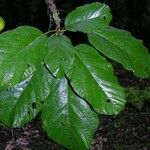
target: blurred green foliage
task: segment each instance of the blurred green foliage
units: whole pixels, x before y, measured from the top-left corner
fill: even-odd
[[[127,88],[126,89],[126,99],[128,104],[132,104],[131,105],[139,110],[141,110],[143,107],[145,102],[150,102],[150,87],[145,87],[145,89],[142,89],[142,90],[137,87],[129,87]]]

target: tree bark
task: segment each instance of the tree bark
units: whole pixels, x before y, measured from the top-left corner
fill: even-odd
[[[51,11],[53,15],[53,18],[55,22],[56,26],[56,30],[59,31],[61,30],[61,19],[59,17],[59,13],[56,7],[54,0],[45,0],[47,4],[48,10],[49,11]]]

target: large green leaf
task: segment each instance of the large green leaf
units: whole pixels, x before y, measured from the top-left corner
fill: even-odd
[[[0,89],[5,86],[7,85],[12,86],[23,80],[24,80],[31,75],[31,73],[35,71],[36,67],[36,66],[44,57],[47,51],[46,36],[42,34],[42,32],[37,29],[33,27],[26,26],[22,26],[10,31],[5,32],[0,35]]]
[[[43,127],[47,132],[49,137],[54,140],[63,145],[69,149],[74,150],[84,150],[88,149],[92,139],[94,133],[98,125],[99,120],[97,114],[92,111],[87,103],[72,92],[72,91],[68,85],[67,80],[64,78],[60,79],[54,79],[54,82],[51,83],[53,87],[51,89],[51,93],[47,99],[44,108],[43,106],[42,117]]]
[[[13,126],[14,127],[19,126],[31,120],[41,109],[42,103],[41,105],[40,101],[44,101],[44,94],[46,94],[48,90],[46,89],[48,82],[48,71],[47,73],[43,70],[45,66],[41,64],[43,59],[48,51],[46,40],[46,36],[42,34],[42,32],[37,29],[33,27],[26,26],[22,26],[10,31],[5,32],[0,35],[0,120],[4,123],[9,126]]]
[[[76,55],[74,63],[71,70],[67,74],[70,80],[70,82],[72,86],[77,93],[79,95],[87,100],[93,107],[98,113],[105,114],[116,114],[122,110],[124,106],[125,102],[124,95],[124,91],[120,85],[118,83],[113,71],[111,64],[107,62],[105,58],[99,55],[97,51],[93,48],[87,45],[82,44],[75,47],[75,51]]]
[[[102,53],[113,60],[117,61],[117,62],[122,64],[127,70],[129,70],[133,71],[135,75],[142,78],[149,77],[150,77],[150,56],[147,49],[144,47],[142,41],[138,40],[132,36],[129,32],[111,27],[107,27],[100,30],[96,30],[89,34],[88,33],[88,38],[91,44]]]
[[[46,69],[42,66],[39,69],[34,72],[32,76],[28,77],[27,79],[22,81],[14,86],[13,87],[1,90],[0,91],[0,121],[2,122],[6,125],[13,127],[17,127],[23,125],[23,124],[28,122],[36,116],[37,114],[41,109],[44,102],[44,101],[49,94],[50,90],[50,87],[51,77]]]
[[[102,26],[108,25],[110,22],[112,18],[109,7],[106,5],[101,3],[95,2],[96,3],[88,4],[87,4],[83,6],[77,8],[67,15],[66,19],[65,20],[65,26],[67,30],[74,31],[89,32],[94,30],[95,29],[99,29],[104,27]]]
[[[44,60],[47,65],[47,66],[52,73],[57,76],[62,76],[69,69],[73,62],[74,58],[74,51],[73,47],[69,38],[63,35],[58,36],[54,35],[48,38],[48,54]]]

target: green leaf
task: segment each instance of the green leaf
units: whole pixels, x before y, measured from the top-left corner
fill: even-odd
[[[53,87],[51,89],[51,93],[47,99],[44,108],[43,106],[42,117],[43,127],[48,134],[49,137],[58,143],[63,145],[69,149],[74,150],[84,150],[88,149],[92,139],[94,133],[98,125],[99,120],[97,114],[91,110],[88,104],[83,100],[73,93],[68,84],[66,78],[61,78],[63,79],[54,79],[54,82],[51,83]]]
[[[42,32],[37,29],[33,27],[26,26],[22,26],[10,31],[5,32],[1,34],[0,35],[0,89],[1,89],[6,86],[12,86],[26,79],[27,78],[35,71],[37,64],[42,61],[47,51],[46,36],[42,34]]]
[[[67,75],[73,88],[77,93],[79,95],[85,99],[91,104],[95,111],[102,114],[116,114],[121,111],[124,107],[125,101],[124,91],[120,85],[119,85],[117,80],[114,74],[113,69],[110,63],[106,61],[106,59],[98,54],[98,52],[93,48],[87,45],[83,44],[76,47],[75,48],[75,52],[76,54],[74,63],[71,70],[69,71]]]
[[[6,125],[13,127],[17,127],[22,125],[28,122],[36,116],[37,114],[41,109],[45,99],[49,95],[50,89],[49,85],[51,81],[51,76],[49,75],[47,70],[42,66],[37,70],[35,71],[33,75],[22,81],[14,86],[13,87],[1,90],[0,91],[0,122],[2,122]]]
[[[42,103],[41,105],[40,101],[44,101],[44,93],[46,94],[48,90],[46,89],[48,80],[48,71],[47,73],[42,69],[46,68],[41,63],[46,54],[48,49],[47,46],[46,36],[42,32],[37,29],[33,27],[26,26],[22,26],[10,31],[5,32],[0,35],[0,121],[6,124],[6,125],[14,127],[22,125],[26,123],[36,116],[36,115],[41,109]]]
[[[69,38],[63,35],[57,36],[54,35],[48,38],[48,54],[46,58],[44,59],[47,66],[52,73],[56,76],[63,76],[66,71],[67,73],[67,71],[73,63],[74,57],[74,49]]]
[[[134,75],[135,75],[142,78],[149,77],[150,77],[150,56],[147,49],[143,46],[143,44],[141,40],[138,40],[132,36],[129,32],[111,27],[107,27],[100,30],[93,31],[93,32],[88,34],[88,38],[91,44],[102,53],[106,56],[115,61],[121,64],[128,70],[129,70],[133,71]]]
[[[65,26],[67,30],[74,31],[89,32],[94,31],[92,30],[103,28],[103,26],[108,25],[110,22],[112,18],[109,7],[105,4],[100,3],[96,2],[95,3],[89,4],[87,4],[83,6],[77,8],[67,15],[66,19],[65,20]]]

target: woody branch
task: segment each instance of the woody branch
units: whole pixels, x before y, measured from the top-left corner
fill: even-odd
[[[55,0],[45,0],[47,4],[48,8],[48,10],[52,12],[54,21],[55,21],[56,26],[56,30],[59,32],[61,29],[61,24],[60,26],[61,22],[61,19],[59,17],[58,11],[55,4]]]

